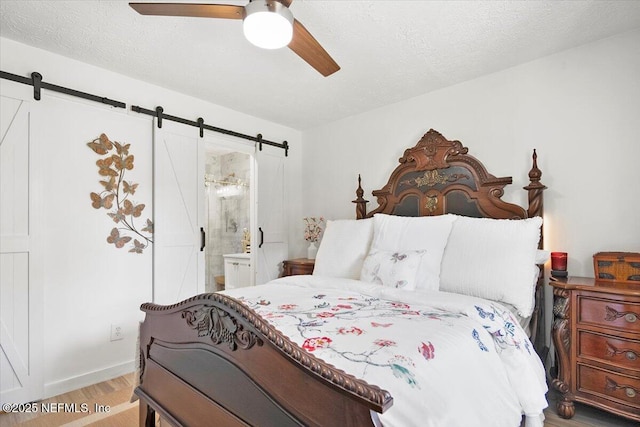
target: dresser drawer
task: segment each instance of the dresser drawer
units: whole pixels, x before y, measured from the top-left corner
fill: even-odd
[[[640,341],[621,338],[582,330],[578,332],[578,357],[588,358],[621,367],[627,369],[632,369],[640,371]]]
[[[589,323],[601,326],[614,328],[625,331],[636,332],[640,332],[640,304],[628,302],[620,302],[611,300],[599,299],[580,295],[578,298],[578,323]]]
[[[609,371],[602,370],[590,366],[582,365],[578,365],[578,391],[594,395],[605,398],[609,400],[631,406],[640,410],[640,378],[622,375]]]

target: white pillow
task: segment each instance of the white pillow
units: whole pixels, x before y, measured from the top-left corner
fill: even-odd
[[[373,233],[373,218],[357,220],[328,220],[316,257],[313,275],[346,278],[358,280],[362,269],[363,262],[369,251]]]
[[[514,305],[522,317],[530,316],[534,307],[535,278],[539,275],[536,263],[536,256],[542,222],[542,218],[538,217],[521,220],[502,220],[456,216],[442,260],[440,290],[474,296]]]
[[[425,251],[420,264],[415,290],[438,290],[439,286],[440,267],[443,253],[455,216],[449,215],[418,217],[405,217],[382,214],[374,214],[374,237],[371,251]]]
[[[424,254],[427,252],[422,250],[419,251],[371,251],[365,259],[360,277],[361,281],[380,284],[387,287],[400,288],[406,290],[415,290],[417,275]]]
[[[535,263],[538,265],[542,265],[546,263],[549,260],[550,256],[550,251],[544,250],[537,250],[536,252],[536,256]]]

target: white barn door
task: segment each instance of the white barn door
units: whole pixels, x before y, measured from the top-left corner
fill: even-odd
[[[41,275],[38,268],[36,241],[37,224],[36,193],[33,176],[37,172],[33,160],[37,154],[31,143],[29,91],[9,83],[2,82],[0,101],[0,403],[23,403],[43,398],[42,350],[43,346],[42,323],[43,308]]]
[[[173,304],[198,294],[204,292],[205,274],[204,268],[205,264],[204,253],[201,249],[201,229],[204,225],[204,168],[202,139],[198,137],[198,129],[166,121],[162,122],[162,128],[158,128],[154,120],[154,144],[153,148],[154,164],[154,250],[153,301],[159,304]]]
[[[285,203],[285,193],[284,189],[285,175],[285,161],[284,150],[274,148],[264,147],[262,151],[257,151],[256,155],[257,161],[258,178],[257,182],[258,202],[257,210],[258,220],[256,284],[262,284],[279,276],[282,262],[288,257],[288,249],[286,232]]]

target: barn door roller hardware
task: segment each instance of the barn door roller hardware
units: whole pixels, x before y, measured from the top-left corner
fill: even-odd
[[[0,71],[0,78],[1,78],[28,85],[33,86],[34,95],[34,99],[38,101],[41,100],[41,89],[45,89],[85,99],[113,106],[119,108],[126,108],[126,104],[122,102],[72,89],[42,81],[43,76],[40,73],[36,72],[31,73],[31,78],[25,77],[2,71]]]
[[[253,141],[258,143],[258,147],[261,152],[263,143],[264,144],[284,149],[285,151],[285,156],[288,156],[289,145],[287,141],[283,141],[283,143],[279,143],[263,139],[262,134],[255,136],[248,135],[233,131],[205,124],[204,120],[201,116],[195,121],[171,115],[165,114],[163,107],[159,106],[153,110],[133,105],[130,110],[139,113],[156,117],[158,129],[162,127],[163,120],[167,120],[195,127],[199,128],[199,133],[200,137],[204,137],[204,129],[248,140]]]
[[[256,142],[258,143],[259,149],[262,152],[262,145],[264,144],[284,149],[287,157],[289,148],[288,142],[279,143],[263,139],[260,133],[256,137],[225,129],[205,124],[201,116],[195,121],[189,120],[175,116],[164,114],[164,107],[158,106],[154,111],[137,106],[132,106],[131,110],[138,113],[149,115],[156,117],[158,127],[161,128],[163,120],[168,120],[200,128],[199,129],[200,137],[204,137],[204,129]],[[41,90],[45,89],[105,104],[120,108],[126,108],[126,104],[122,102],[53,84],[42,81],[42,75],[37,72],[31,72],[31,78],[21,76],[3,71],[0,71],[0,78],[13,81],[19,83],[33,86],[34,99],[38,101],[41,100]]]

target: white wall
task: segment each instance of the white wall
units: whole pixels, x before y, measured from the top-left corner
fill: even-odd
[[[99,157],[85,145],[103,131],[113,139],[129,143],[136,162],[130,177],[139,184],[136,200],[146,204],[145,214],[151,213],[151,144],[152,118],[129,111],[132,104],[152,109],[161,104],[167,114],[193,119],[203,116],[205,123],[251,135],[262,133],[265,139],[289,142],[291,148],[286,166],[287,199],[293,216],[300,217],[301,135],[299,131],[224,108],[220,106],[6,39],[0,40],[0,70],[27,77],[34,71],[41,72],[44,81],[125,102],[128,110],[114,108],[43,90],[42,101],[32,101],[35,111],[32,119],[37,127],[33,140],[35,149],[42,151],[42,168],[34,173],[40,182],[35,185],[44,188],[41,206],[46,232],[41,238],[45,255],[43,260],[44,290],[45,394],[51,396],[133,370],[137,321],[143,317],[138,305],[151,299],[151,251],[139,255],[116,249],[104,240],[113,226],[105,211],[92,209],[88,193],[100,188],[95,162]],[[110,342],[110,325],[115,322],[124,325],[125,340]],[[296,229],[291,240],[300,239]],[[264,150],[280,150],[266,145]]]
[[[406,148],[414,146],[425,132],[433,127],[449,139],[458,139],[496,176],[513,176],[514,185],[507,187],[505,200],[526,204],[526,192],[520,188],[527,184],[532,150],[537,148],[539,165],[543,173],[542,182],[550,188],[545,191],[545,245],[547,249],[568,252],[570,274],[593,277],[592,256],[594,252],[606,250],[640,251],[640,142],[640,29],[545,58],[303,132],[304,146],[304,205],[307,212],[334,218],[355,218],[354,200],[358,173],[362,174],[365,197],[370,201],[369,210],[377,206],[370,192],[383,186]]]
[[[355,218],[354,200],[358,173],[362,173],[363,185],[370,210],[377,206],[370,192],[383,186],[406,147],[413,147],[425,132],[433,127],[449,139],[458,139],[496,176],[513,176],[514,184],[506,188],[505,200],[526,205],[526,192],[520,189],[527,184],[532,150],[537,148],[539,165],[543,173],[542,182],[549,187],[545,192],[545,249],[569,252],[568,270],[572,276],[593,276],[592,255],[599,251],[640,251],[640,30],[631,32],[576,48],[509,69],[303,132],[304,148],[304,214],[324,215],[329,218]]]

